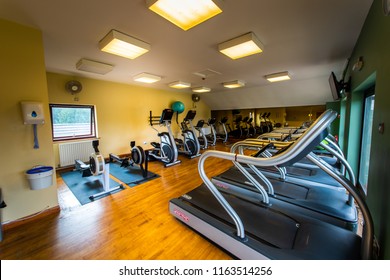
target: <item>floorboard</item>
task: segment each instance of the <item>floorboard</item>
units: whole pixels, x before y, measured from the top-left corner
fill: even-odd
[[[58,196],[60,211],[18,226],[10,228],[4,232],[4,238],[0,245],[0,259],[28,260],[32,259],[41,260],[141,260],[202,260],[213,259],[220,260],[231,259],[231,256],[181,223],[168,213],[168,201],[198,186],[202,181],[199,176],[197,166],[199,158],[189,159],[180,155],[181,164],[166,168],[159,162],[149,162],[149,170],[160,175],[159,178],[125,190],[94,202],[81,206],[61,178],[57,175]],[[206,171],[211,176],[221,173],[233,164],[229,161],[211,158],[206,161]],[[230,147],[219,143],[215,149],[228,151]]]

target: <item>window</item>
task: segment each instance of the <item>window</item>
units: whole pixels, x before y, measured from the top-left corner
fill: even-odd
[[[363,123],[362,132],[362,138],[360,156],[359,174],[358,179],[359,183],[367,194],[367,190],[369,170],[372,132],[373,122],[374,106],[375,100],[374,89],[371,89],[366,92],[365,96],[364,105]]]
[[[90,105],[77,105],[55,104],[50,104],[50,109],[52,124],[53,141],[68,140],[96,137],[96,133],[95,110],[94,106]]]

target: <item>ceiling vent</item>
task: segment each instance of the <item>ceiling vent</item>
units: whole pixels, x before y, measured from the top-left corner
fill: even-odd
[[[209,69],[206,69],[201,71],[195,72],[193,74],[198,76],[202,78],[203,80],[211,76],[217,75],[221,75],[221,73],[217,71]]]

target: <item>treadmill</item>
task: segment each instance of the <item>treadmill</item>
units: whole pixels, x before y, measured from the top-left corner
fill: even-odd
[[[280,167],[275,166],[259,167],[258,168],[265,176],[293,183],[328,188],[344,188],[335,179],[329,176],[317,166],[312,163],[306,158],[302,158],[298,162]],[[247,139],[233,144],[231,148],[231,152],[236,153],[238,149],[241,154],[242,152],[242,147],[257,149],[262,146],[266,151],[267,149],[266,145],[276,145],[278,149],[286,149],[295,142],[266,141],[255,139]],[[348,173],[354,185],[356,184],[354,175],[352,169],[344,157],[344,156],[339,148],[333,148],[321,142],[317,144],[332,152],[328,152],[334,157],[321,156],[322,159],[336,168],[339,162],[341,162],[342,172],[348,171]],[[330,135],[326,136],[326,132],[324,132],[327,141],[332,141],[329,139]],[[262,149],[255,155],[263,154]],[[272,153],[267,152],[270,157]]]
[[[272,204],[279,203],[278,199],[296,206],[294,211],[311,216],[348,229],[356,232],[358,228],[358,215],[356,207],[353,201],[343,188],[339,187],[333,187],[325,188],[311,185],[311,184],[301,184],[284,181],[274,177],[265,175],[263,172],[253,165],[245,167],[234,161],[235,166],[220,174],[212,178],[212,181],[220,191],[236,195],[252,201],[255,203],[262,200],[262,192],[258,189],[265,188],[272,201]],[[252,148],[258,146],[251,142],[243,141],[235,144],[235,148]],[[312,141],[311,147],[316,146],[326,137],[327,131],[326,129],[318,135],[316,141]],[[264,153],[268,146],[264,146],[257,154]],[[315,165],[320,170],[324,173],[324,176],[331,177]],[[233,147],[232,152],[237,151]],[[315,126],[312,130],[316,129]]]
[[[256,158],[244,155],[209,150],[202,154],[199,161],[199,173],[204,182],[201,186],[177,198],[171,199],[169,203],[169,211],[177,219],[240,259],[372,259],[373,237],[373,222],[369,211],[361,192],[340,174],[335,174],[332,170],[331,166],[306,150],[318,136],[318,132],[326,128],[334,118],[335,111],[327,110],[318,120],[319,129],[315,131],[309,130],[292,145],[285,150],[271,158]],[[353,197],[360,209],[364,220],[364,227],[362,236],[343,228],[298,212],[288,209],[288,202],[281,206],[270,203],[269,196],[264,191],[261,203],[254,203],[248,199],[220,191],[207,176],[204,168],[206,160],[211,156],[244,164],[263,166],[275,166],[296,161],[305,155],[328,174],[339,181]]]
[[[264,133],[258,136],[257,139],[263,140],[267,140],[286,141],[290,141],[290,140],[294,141],[299,138],[302,134],[303,133],[293,133],[275,132],[274,131],[270,132]]]

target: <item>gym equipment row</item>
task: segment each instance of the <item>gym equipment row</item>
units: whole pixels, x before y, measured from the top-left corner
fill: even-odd
[[[199,173],[204,183],[193,190],[177,198],[171,199],[169,203],[170,213],[179,220],[210,240],[241,259],[373,259],[375,254],[373,222],[361,188],[356,183],[352,172],[328,132],[328,126],[337,118],[337,113],[328,109],[294,141],[284,142],[272,142],[267,140],[251,139],[241,141],[232,146],[231,152],[225,152],[208,150],[203,153],[199,160]],[[232,161],[235,168],[213,178],[209,178],[205,171],[205,161],[209,158],[219,158]],[[313,152],[320,145],[334,156],[337,160],[332,157],[326,158]],[[356,232],[358,223],[357,207],[364,219],[362,235]],[[243,155],[244,149],[258,149],[254,155]],[[274,168],[275,177],[270,176],[264,171]],[[314,174],[320,174],[316,179]],[[320,178],[326,179],[321,182]]]
[[[149,155],[155,159],[163,162],[165,167],[168,167],[182,162],[178,159],[178,155],[184,155],[191,159],[200,156],[200,145],[197,137],[196,136],[196,132],[192,122],[196,115],[196,110],[189,110],[180,125],[181,133],[182,138],[175,138],[172,132],[171,123],[172,118],[175,112],[171,109],[164,109],[161,116],[153,116],[152,111],[150,111],[149,122],[150,126],[156,131],[160,141],[158,142],[150,142],[153,147],[149,154]],[[155,127],[156,125],[165,127],[167,131],[159,132]]]

